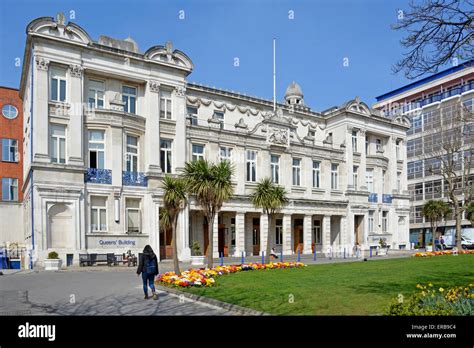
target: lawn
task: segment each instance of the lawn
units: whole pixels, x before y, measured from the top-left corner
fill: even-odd
[[[430,282],[437,286],[445,287],[474,283],[474,255],[460,255],[458,256],[441,256],[425,258],[411,258],[380,260],[370,260],[366,262],[358,262],[312,265],[299,269],[264,270],[240,272],[219,277],[216,282],[216,286],[207,288],[189,288],[184,291],[213,298],[230,303],[277,315],[373,315],[382,314],[391,300],[400,294],[407,295],[414,291],[417,284]]]

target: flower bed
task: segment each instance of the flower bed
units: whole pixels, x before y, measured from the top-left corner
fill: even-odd
[[[192,269],[182,272],[179,277],[175,272],[168,272],[160,274],[156,279],[156,283],[166,285],[179,287],[202,286],[211,286],[215,285],[215,279],[221,275],[239,272],[243,271],[260,270],[292,268],[296,268],[305,267],[304,263],[298,262],[279,262],[273,263],[266,264],[256,263],[236,265],[217,266],[211,269],[206,268],[200,269]]]
[[[426,285],[417,284],[419,291],[405,298],[400,294],[391,304],[387,312],[388,315],[400,315],[404,316],[415,315],[446,315],[450,316],[455,315],[471,316],[474,315],[474,284],[470,284],[465,286],[458,286],[445,289],[441,287],[437,289],[430,283]]]
[[[463,254],[474,254],[474,250],[462,250],[455,252],[451,250],[443,250],[445,251],[440,251],[422,252],[418,252],[413,255],[415,257],[420,257],[439,256],[444,255]]]

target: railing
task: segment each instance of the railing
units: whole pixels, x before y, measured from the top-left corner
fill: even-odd
[[[377,203],[378,201],[378,197],[377,193],[369,193],[368,201],[372,203]]]
[[[385,112],[385,116],[391,116],[404,113],[424,106],[432,103],[439,102],[443,100],[470,90],[474,90],[474,82],[469,82],[471,83],[454,88],[444,92],[440,92],[414,103],[408,103],[403,105],[399,108],[395,110],[390,110]]]
[[[125,186],[140,186],[147,187],[148,183],[147,177],[146,177],[144,173],[140,172],[135,172],[123,171],[122,180],[122,184]]]
[[[91,168],[87,168],[85,175],[85,182],[88,183],[108,184],[112,184],[112,171],[108,169]]]
[[[382,202],[384,203],[391,204],[392,202],[392,195],[388,194],[383,194],[382,197]]]

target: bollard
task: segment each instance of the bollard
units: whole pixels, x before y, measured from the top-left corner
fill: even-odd
[[[346,248],[344,248],[344,259],[346,259]]]
[[[317,254],[316,249],[315,247],[314,254],[313,261],[317,261]]]
[[[280,256],[281,260],[279,261],[283,262],[283,252],[281,249],[281,255]]]
[[[371,246],[370,248],[370,257],[372,257],[372,250],[373,250]]]
[[[222,251],[221,254],[221,266],[223,266],[224,260],[223,261],[224,256]]]
[[[264,261],[265,253],[266,252],[262,251],[262,264],[266,263]]]
[[[300,254],[301,256],[300,251],[298,248],[298,253],[297,262],[300,262]]]
[[[242,250],[241,263],[242,264],[244,264],[245,260],[244,253]]]

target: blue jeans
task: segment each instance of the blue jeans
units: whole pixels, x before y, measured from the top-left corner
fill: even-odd
[[[143,288],[144,292],[147,297],[148,293],[148,286],[151,288],[153,293],[155,293],[155,289],[154,282],[155,275],[154,274],[150,274],[150,275],[144,272],[142,272]]]

